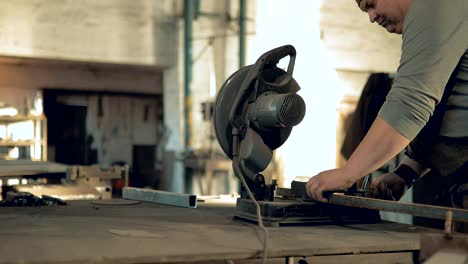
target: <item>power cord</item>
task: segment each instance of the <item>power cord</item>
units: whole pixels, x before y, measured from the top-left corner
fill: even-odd
[[[239,161],[237,155],[233,160],[233,167],[245,188],[246,188],[249,198],[251,199],[254,204],[256,208],[257,217],[258,225],[262,231],[263,231],[264,235],[262,254],[262,264],[265,264],[267,261],[268,236],[268,231],[263,224],[263,220],[261,214],[261,210],[260,206],[254,197],[251,191],[244,178],[243,174],[239,165]]]

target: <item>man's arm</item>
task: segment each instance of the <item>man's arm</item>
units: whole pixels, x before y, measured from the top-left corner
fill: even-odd
[[[322,172],[310,179],[307,184],[307,191],[309,196],[316,200],[323,201],[327,201],[323,196],[323,191],[343,190],[351,187],[354,182],[374,171],[381,167],[404,149],[409,144],[410,140],[404,136],[381,118],[377,117],[364,139],[359,145],[343,168],[330,170]]]
[[[343,169],[344,174],[348,176],[350,181],[354,182],[363,177],[380,168],[399,153],[409,144],[410,140],[404,136],[381,118],[377,117],[367,134],[356,150],[353,153]]]

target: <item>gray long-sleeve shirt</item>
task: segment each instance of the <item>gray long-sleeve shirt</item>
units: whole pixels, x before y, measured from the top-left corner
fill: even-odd
[[[459,72],[456,79],[456,83],[448,100],[448,107],[443,120],[440,135],[450,137],[468,137],[468,0],[413,0],[404,22],[402,37],[403,39],[401,60],[394,83],[378,115],[410,140],[414,139],[427,122],[437,105],[440,101],[449,78],[461,59]]]

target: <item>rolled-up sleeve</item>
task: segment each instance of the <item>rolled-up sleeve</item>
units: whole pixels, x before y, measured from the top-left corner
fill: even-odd
[[[465,11],[466,5],[464,0],[441,1],[437,0],[414,0],[405,20],[403,34],[402,53],[400,63],[394,83],[378,115],[403,135],[410,140],[414,139],[432,115],[436,106],[440,101],[449,78],[466,50],[468,37],[466,30],[465,17]]]

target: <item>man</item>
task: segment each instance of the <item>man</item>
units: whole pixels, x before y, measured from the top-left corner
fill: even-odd
[[[358,180],[381,167],[410,144],[412,150],[407,157],[394,172],[382,176],[372,183],[371,190],[376,197],[398,200],[417,178],[425,174],[430,168],[443,176],[454,175],[468,160],[468,0],[356,0],[360,9],[368,14],[370,22],[379,24],[391,33],[401,34],[403,39],[401,60],[394,83],[377,117],[364,139],[353,153],[344,167],[322,172],[310,179],[306,186],[309,196],[320,201],[327,201],[323,195],[325,191],[343,190],[349,188]]]

